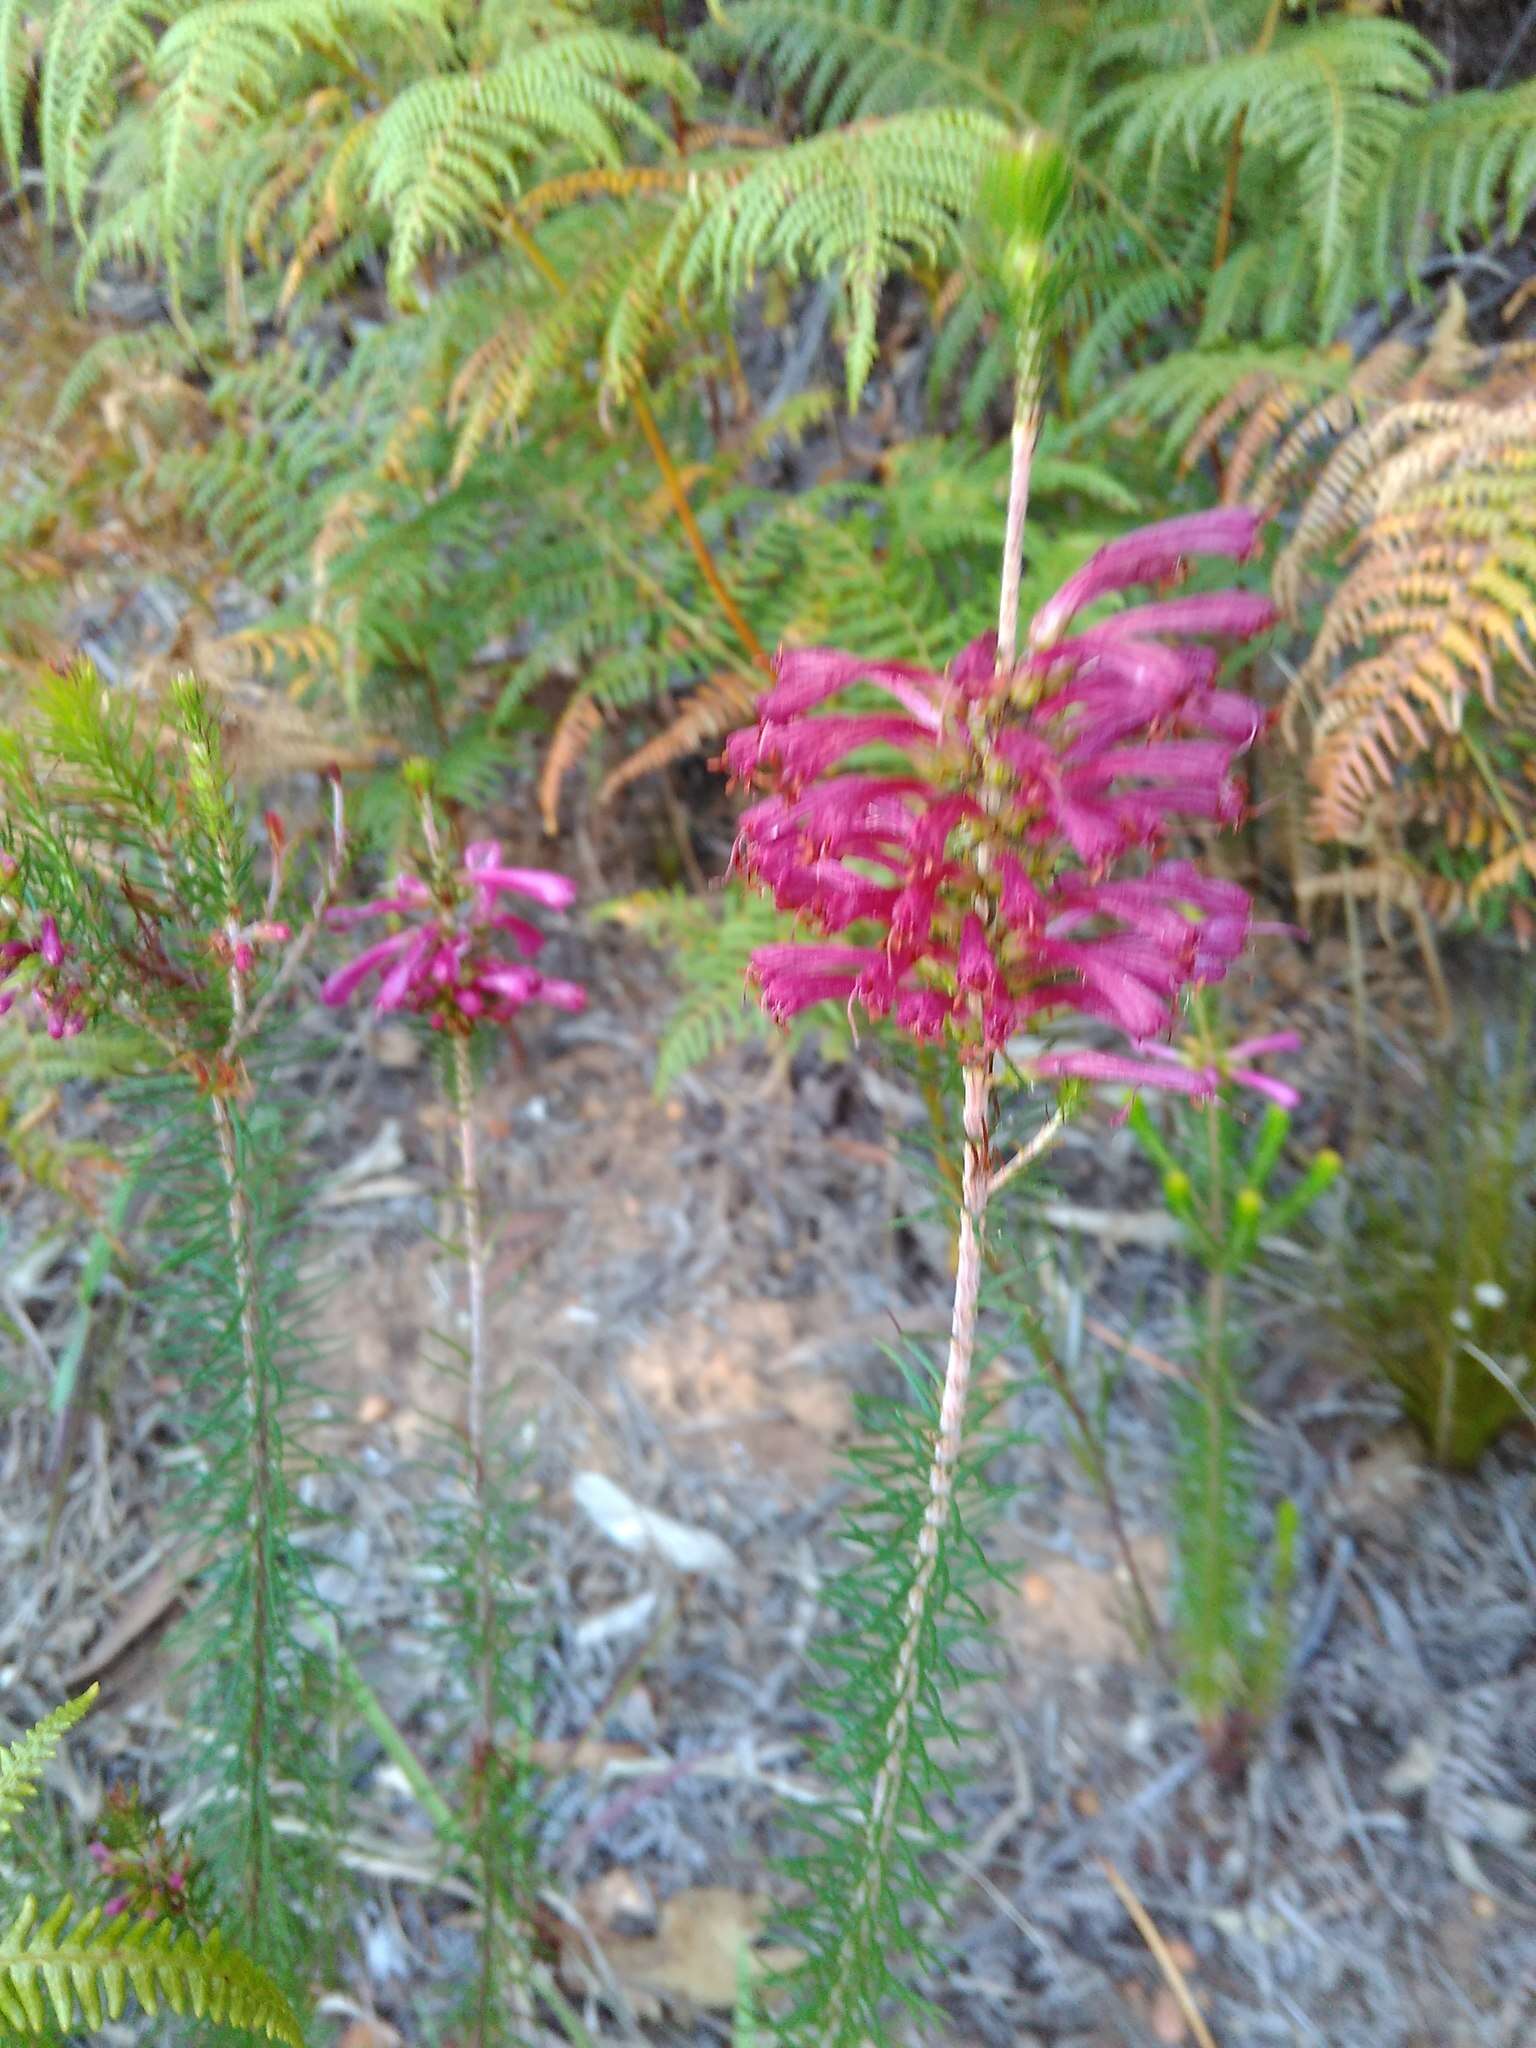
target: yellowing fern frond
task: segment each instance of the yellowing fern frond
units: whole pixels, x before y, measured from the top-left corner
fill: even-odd
[[[45,1918],[30,1896],[0,1938],[0,2023],[23,2035],[46,2035],[54,2027],[68,2033],[82,2020],[95,2030],[122,2018],[130,1992],[150,2018],[158,2015],[162,2004],[179,2017],[189,2016],[261,2035],[292,2048],[304,2048],[302,2029],[291,2005],[272,1979],[252,1961],[226,1945],[218,1930],[203,1938],[169,1921],[106,1921],[98,1908],[74,1918],[74,1901],[66,1896]]]
[[[1342,388],[1320,402],[1295,406],[1278,378],[1207,420],[1200,445],[1210,445],[1246,411],[1247,461],[1227,468],[1228,492],[1247,486],[1272,505],[1301,493],[1293,525],[1273,568],[1274,594],[1293,621],[1321,594],[1323,613],[1282,705],[1282,730],[1306,758],[1314,837],[1364,851],[1371,874],[1394,866],[1413,882],[1412,901],[1442,918],[1468,915],[1504,892],[1529,894],[1531,870],[1521,851],[1536,835],[1536,781],[1527,771],[1535,741],[1530,682],[1536,667],[1536,357],[1528,342],[1486,348],[1468,339],[1464,305],[1454,293],[1426,348],[1391,341],[1358,364]],[[1269,457],[1252,483],[1247,472],[1267,448]]]
[[[0,1747],[0,1836],[10,1832],[13,1817],[35,1793],[37,1782],[55,1754],[64,1735],[84,1717],[96,1699],[100,1687],[93,1685],[86,1693],[58,1707],[9,1747]]]

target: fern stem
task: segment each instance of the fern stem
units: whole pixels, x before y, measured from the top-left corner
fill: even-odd
[[[257,1301],[252,1210],[240,1162],[236,1127],[227,1098],[217,1090],[209,1099],[225,1194],[225,1209],[236,1288],[238,1326],[245,1402],[251,1429],[250,1489],[246,1534],[250,1549],[250,1715],[244,1742],[248,1772],[249,1825],[244,1852],[244,1906],[251,1927],[261,1927],[271,1886],[272,1838],[267,1782],[268,1713],[271,1684],[272,1483],[277,1434]]]
[[[1240,110],[1234,123],[1229,145],[1222,199],[1211,263],[1213,273],[1222,267],[1229,252],[1244,143],[1247,111],[1246,106]],[[1253,52],[1260,57],[1267,52],[1277,27],[1282,0],[1271,0]]]
[[[1033,457],[1040,424],[1038,389],[1032,380],[1021,380],[1012,426],[1010,480],[1004,542],[999,613],[997,660],[1000,671],[1012,670],[1016,656],[1024,526],[1027,514]]]
[[[660,473],[666,493],[707,586],[755,666],[770,674],[773,663],[728,589],[693,512],[683,481],[667,448],[645,393],[636,389],[631,399],[637,424]],[[531,234],[513,214],[508,216],[507,224],[510,235],[524,255],[554,291],[563,295],[569,287]]]
[[[908,1776],[922,1665],[922,1642],[930,1624],[942,1541],[952,1513],[975,1351],[989,1189],[988,1126],[992,1076],[990,1057],[964,1068],[963,1172],[952,1317],[938,1427],[928,1477],[928,1497],[918,1539],[915,1567],[906,1598],[904,1627],[895,1665],[892,1708],[885,1730],[885,1752],[874,1786],[864,1830],[865,1851],[862,1875],[849,1911],[843,1948],[851,1955],[866,1946],[878,1918],[890,1874],[891,1852]],[[855,1973],[844,1972],[828,2010],[822,2037],[830,2048],[844,2042]]]
[[[709,588],[756,667],[771,673],[772,661],[727,588],[690,505],[685,488],[664,441],[647,398],[637,390],[632,399],[636,420],[660,473],[669,498],[688,543]]]
[[[1239,109],[1231,135],[1221,204],[1211,262],[1212,273],[1219,270],[1226,260],[1229,250],[1242,155],[1247,108]]]

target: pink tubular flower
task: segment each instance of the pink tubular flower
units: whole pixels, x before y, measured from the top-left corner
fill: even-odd
[[[1174,1047],[1155,1043],[1141,1048],[1143,1059],[1162,1063],[1160,1080],[1153,1084],[1177,1088],[1206,1097],[1228,1083],[1248,1088],[1289,1113],[1299,1107],[1302,1098],[1296,1088],[1256,1068],[1252,1062],[1268,1055],[1300,1051],[1302,1040],[1295,1032],[1280,1032],[1252,1038],[1224,1048],[1197,1043]],[[1084,1071],[1075,1061],[1084,1056],[1068,1053],[1047,1056],[1036,1065],[1041,1072],[1062,1075]]]
[[[28,960],[36,962],[31,979],[31,999],[50,1037],[57,1041],[74,1037],[84,1030],[88,1018],[86,988],[68,966],[77,949],[63,940],[55,916],[50,912],[41,916],[36,940],[13,938],[0,944],[0,1017],[6,1014],[16,1005],[17,990],[2,985]]]
[[[373,976],[379,976],[374,1009],[425,1015],[433,1028],[467,1033],[478,1020],[507,1025],[531,1001],[575,1013],[585,1007],[586,991],[574,982],[544,975],[526,963],[543,947],[545,934],[529,921],[501,906],[508,894],[557,910],[567,909],[575,899],[575,886],[567,877],[549,871],[504,865],[497,841],[478,841],[467,847],[463,861],[436,889],[416,874],[400,874],[386,894],[365,904],[334,909],[326,919],[333,930],[349,930],[372,919],[393,916],[405,920],[403,928],[371,944],[324,981],[321,1000],[332,1007],[344,1004]],[[504,955],[508,940],[522,959],[510,961]]]
[[[1106,594],[1177,581],[1192,555],[1250,556],[1257,544],[1260,516],[1239,507],[1169,520],[1106,545],[1038,612],[1013,671],[999,670],[992,637],[971,643],[942,675],[826,649],[782,650],[755,726],[731,735],[723,753],[731,777],[765,792],[742,815],[732,865],[829,939],[846,932],[855,943],[779,944],[758,950],[751,966],[765,1009],[780,1022],[826,999],[891,1017],[918,1039],[950,1035],[973,1053],[997,1048],[1023,1025],[1037,1031],[1071,1014],[1115,1027],[1130,1049],[1050,1052],[1035,1072],[1209,1093],[1224,1076],[1161,1047],[1187,988],[1222,979],[1254,928],[1246,892],[1165,851],[1172,820],[1236,825],[1247,801],[1234,764],[1268,722],[1261,705],[1217,685],[1220,640],[1243,642],[1274,621],[1267,599],[1239,589],[1160,597],[1079,627],[1078,615]],[[1279,1101],[1289,1091],[1246,1065],[1226,1071]],[[886,710],[835,702],[855,683],[885,695]],[[1262,1040],[1235,1051],[1246,1059],[1281,1047]]]

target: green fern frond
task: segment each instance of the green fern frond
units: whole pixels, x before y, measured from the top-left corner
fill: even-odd
[[[0,0],[0,146],[5,164],[13,180],[20,182],[24,116],[33,78],[33,54],[29,36],[27,0]]]
[[[636,266],[610,326],[604,361],[605,383],[618,396],[634,388],[641,366],[641,338],[659,331],[669,299],[731,303],[769,267],[795,277],[839,277],[847,317],[846,378],[850,408],[855,405],[873,365],[879,291],[889,275],[916,267],[954,266],[962,253],[962,234],[981,172],[1010,134],[994,116],[951,107],[902,113],[809,139],[776,152],[699,166],[693,187],[655,254]]]
[[[86,188],[108,132],[120,116],[118,83],[129,65],[149,66],[153,62],[157,34],[166,13],[159,0],[56,0],[49,14],[41,66],[41,87],[38,119],[48,215],[53,220],[61,195],[76,229],[83,227]]]
[[[658,1097],[668,1094],[684,1074],[718,1056],[732,1045],[770,1037],[773,1031],[745,984],[750,955],[756,948],[793,936],[794,923],[767,900],[734,884],[708,899],[677,891],[643,892],[603,906],[599,915],[634,929],[668,952],[682,984],[679,999],[659,1038],[654,1086]],[[796,1020],[788,1039],[793,1046],[811,1032],[832,1030],[847,1038],[846,1021],[835,1005],[827,1005]]]
[[[35,1899],[29,1896],[0,1940],[0,2022],[22,2034],[45,2035],[54,2025],[67,2032],[82,2021],[95,2030],[122,2018],[130,1991],[148,2016],[157,2016],[163,2003],[175,2015],[226,2025],[298,2048],[304,2048],[302,2028],[290,2004],[272,1979],[248,1958],[227,1946],[217,1929],[204,1938],[167,1920],[109,1921],[95,1908],[74,1919],[74,1901],[67,1896],[44,1918]]]
[[[1346,257],[1350,227],[1387,163],[1402,146],[1415,108],[1427,100],[1438,64],[1430,44],[1406,25],[1381,17],[1328,17],[1282,30],[1269,49],[1249,49],[1137,79],[1104,97],[1092,116],[1091,128],[1113,133],[1112,155],[1122,165],[1145,162],[1155,189],[1166,174],[1168,157],[1180,148],[1191,163],[1218,162],[1240,124],[1245,151],[1268,152],[1287,178],[1293,176],[1316,242],[1319,279],[1328,278]]]
[[[1461,249],[1470,233],[1485,241],[1516,237],[1536,198],[1536,80],[1497,91],[1468,91],[1445,95],[1418,117],[1404,146],[1383,168],[1368,205],[1362,210],[1362,237],[1374,287],[1384,298],[1415,277],[1438,245]]]
[[[210,187],[208,157],[231,114],[250,123],[275,102],[290,73],[286,62],[315,49],[342,71],[359,67],[347,39],[365,30],[384,40],[412,25],[433,24],[439,13],[434,0],[204,0],[167,28],[155,52],[154,73],[162,88],[155,107],[159,160],[160,240],[173,294],[179,304],[183,251],[199,214],[220,191]]]
[[[64,1735],[84,1717],[98,1696],[99,1686],[93,1685],[86,1693],[58,1707],[9,1747],[0,1747],[0,1836],[10,1832],[13,1818],[35,1793],[37,1782],[54,1755]]]
[[[400,93],[372,128],[360,173],[366,176],[370,200],[387,211],[391,222],[390,291],[397,300],[408,299],[410,283],[423,257],[434,247],[458,249],[488,226],[522,188],[521,165],[540,152],[563,145],[585,163],[618,165],[625,133],[660,147],[669,146],[663,130],[630,94],[648,86],[691,101],[699,87],[684,61],[642,38],[596,28],[565,34],[520,51],[493,70],[421,80]]]

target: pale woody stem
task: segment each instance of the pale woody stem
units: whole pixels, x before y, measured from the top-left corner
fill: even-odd
[[[269,1495],[275,1450],[274,1421],[261,1346],[256,1291],[253,1219],[232,1115],[226,1098],[214,1092],[210,1104],[226,1199],[226,1217],[236,1289],[245,1405],[252,1433],[248,1533],[251,1549],[252,1626],[250,1637],[252,1710],[245,1738],[255,1785],[266,1769],[270,1558],[265,1554],[271,1507]],[[268,1878],[264,1829],[257,1823],[244,1877],[246,1910],[253,1919],[260,1915]],[[239,989],[239,977],[232,972],[232,985]]]
[[[906,1779],[919,1689],[922,1640],[929,1616],[943,1535],[951,1514],[975,1349],[988,1193],[987,1130],[992,1066],[989,1059],[964,1071],[964,1161],[955,1291],[938,1430],[928,1480],[928,1498],[918,1540],[916,1570],[906,1598],[903,1635],[894,1676],[892,1712],[886,1728],[885,1755],[873,1791],[866,1830],[867,1857],[849,1918],[852,1928],[867,1922],[883,1886]],[[836,2000],[827,2016],[825,2039],[837,2042],[846,2014]]]
[[[1005,535],[999,611],[997,664],[1001,671],[1011,671],[1016,661],[1023,538],[1028,506],[1032,462],[1040,425],[1040,409],[1032,380],[1022,381],[1012,428],[1010,486]]]
[[[477,1492],[484,1486],[486,1469],[486,1387],[485,1282],[483,1235],[473,1103],[473,1088],[469,1042],[464,1036],[454,1036],[454,1069],[460,1164],[459,1194],[469,1297],[469,1369],[467,1431]]]
[[[459,1145],[459,1195],[469,1314],[467,1425],[471,1485],[480,1526],[476,1540],[475,1627],[480,1649],[480,1668],[477,1675],[480,1698],[480,1724],[476,1737],[487,1753],[494,1740],[496,1708],[494,1625],[494,1599],[485,1527],[489,1474],[487,1448],[488,1365],[485,1320],[485,1261],[475,1125],[471,1053],[467,1036],[456,1035],[453,1041],[455,1097]]]

